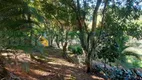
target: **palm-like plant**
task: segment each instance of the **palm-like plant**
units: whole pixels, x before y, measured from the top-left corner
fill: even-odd
[[[131,4],[132,8],[129,8],[131,7],[127,5],[126,4],[127,8],[124,8],[117,6],[114,4],[113,6],[109,6],[107,12],[106,10],[105,18],[104,22],[105,20],[105,22],[102,29],[104,33],[99,35],[101,35],[101,37],[99,37],[101,43],[104,47],[101,49],[103,50],[102,52],[98,54],[98,56],[100,55],[100,56],[106,58],[104,59],[108,59],[108,61],[112,62],[116,61],[117,65],[118,63],[126,67],[129,67],[127,63],[127,57],[125,56],[133,56],[137,58],[138,59],[140,59],[140,54],[135,51],[128,51],[129,47],[132,47],[127,45],[126,44],[127,40],[128,42],[128,37],[126,36],[131,36],[135,37],[140,36],[140,31],[138,30],[139,26],[139,25],[134,24],[133,20],[137,19],[139,16],[139,10],[136,10],[136,8],[134,8]],[[124,14],[123,14],[120,12],[128,11],[130,10],[130,13]],[[135,32],[139,34],[134,35]],[[99,54],[103,54],[101,55]]]
[[[39,18],[40,16],[35,8],[31,6],[29,6],[30,3],[26,1],[22,0],[15,1],[13,0],[1,0],[0,3],[0,14],[1,20],[0,18],[1,26],[0,24],[1,28],[14,29],[18,30],[22,28],[26,28],[25,27],[28,29],[29,28],[25,26],[27,26],[30,24],[28,23],[32,23],[36,24],[35,23],[37,24],[37,21],[33,20],[29,20],[28,17],[29,16],[37,19],[40,20]]]
[[[1,31],[7,35],[7,37],[11,38],[12,37],[17,37],[15,36],[12,35],[12,36],[6,33],[10,33],[11,31],[11,34],[15,32],[16,30],[19,34],[19,32],[23,32],[23,34],[30,34],[28,33],[34,29],[33,27],[34,25],[39,26],[40,22],[43,22],[43,18],[42,17],[38,12],[38,11],[32,4],[31,0],[17,0],[19,1],[11,0],[0,0],[0,24],[1,22],[0,27],[0,31]],[[31,36],[33,34],[32,32]],[[5,38],[6,40],[8,39],[6,38]],[[4,40],[4,37],[3,38]]]
[[[127,67],[127,68],[133,68],[133,67],[141,67],[141,64],[138,64],[138,63],[141,63],[141,60],[142,60],[142,51],[141,48],[137,46],[135,46],[137,43],[132,43],[133,45],[131,45],[130,46],[128,45],[128,47],[125,48],[125,49],[123,49],[123,51],[121,51],[121,54],[120,57],[118,59],[121,65],[122,64],[124,67]],[[137,66],[134,65],[137,64]],[[138,61],[136,62],[136,61]],[[134,45],[134,46],[133,46]]]
[[[31,32],[30,31],[34,29],[33,27],[34,25],[38,25],[39,27],[40,22],[44,21],[43,20],[42,16],[38,13],[38,11],[33,5],[31,1],[32,0],[15,0],[17,1],[13,0],[0,0],[0,32],[2,32],[1,39],[2,42],[0,44],[0,50],[4,48],[5,47],[6,47],[8,46],[4,44],[4,42],[8,42],[10,39],[14,39],[14,41],[16,41],[15,37],[19,38],[20,37],[16,35],[20,33],[26,34],[26,35],[27,36],[20,36],[25,38],[30,37],[27,34]],[[2,57],[0,55],[0,57],[1,59]],[[0,64],[0,65],[4,65],[2,64]],[[1,52],[0,54],[1,55]]]
[[[122,66],[126,68],[132,68],[137,67],[132,64],[139,64],[137,63],[132,63],[136,61],[140,62],[142,57],[142,51],[141,49],[137,47],[133,47],[132,45],[126,45],[126,42],[128,42],[128,38],[125,36],[122,37],[119,37],[113,38],[113,41],[112,38],[109,40],[105,43],[103,43],[104,45],[98,54],[98,56],[99,58],[104,60],[106,62],[112,62],[116,64],[118,66]],[[132,60],[132,58],[134,59],[136,60]],[[139,67],[141,66],[136,66]]]

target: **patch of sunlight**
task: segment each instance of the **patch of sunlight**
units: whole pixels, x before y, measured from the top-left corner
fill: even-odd
[[[142,61],[133,56],[127,56],[126,58],[127,60],[127,64],[128,62],[127,66],[129,66],[131,68],[137,68],[142,67]]]
[[[64,78],[64,80],[76,80],[76,77],[72,76],[71,74],[67,74]]]
[[[95,80],[105,80],[103,78],[99,77],[92,75],[94,76],[90,76]]]
[[[103,16],[99,15],[97,17],[97,26],[98,28],[101,24],[100,23],[102,19],[102,17]],[[89,29],[93,28],[92,27],[92,22],[90,22],[88,26]]]
[[[142,61],[139,62],[141,69],[142,67]]]
[[[56,70],[59,70],[61,68],[56,67],[52,67]]]
[[[31,69],[32,72],[38,75],[40,75],[45,76],[51,74],[42,70],[37,70]]]
[[[39,80],[36,78],[34,78],[30,76],[29,78],[32,80]]]
[[[132,62],[129,58],[127,61],[128,63],[132,63]]]
[[[127,48],[122,52],[130,52],[135,53],[142,56],[142,49],[141,48],[129,47]]]
[[[48,41],[45,37],[41,36],[40,39],[41,44],[46,47],[49,46]]]
[[[61,65],[60,63],[50,62],[48,62],[49,64],[58,65],[56,64]]]

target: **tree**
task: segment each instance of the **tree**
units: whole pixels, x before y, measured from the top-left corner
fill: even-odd
[[[50,1],[47,0],[46,3],[42,3],[44,4],[43,6],[43,10],[45,13],[45,17],[49,19],[48,21],[50,24],[50,26],[47,26],[47,23],[46,26],[48,29],[50,33],[52,31],[55,38],[55,40],[57,44],[58,47],[60,47],[59,43],[60,41],[62,46],[63,52],[63,57],[66,58],[67,58],[67,52],[66,54],[68,43],[68,35],[69,37],[68,32],[70,31],[74,28],[71,27],[74,25],[74,17],[71,16],[75,14],[71,13],[69,13],[73,11],[69,8],[71,7],[64,6],[66,5],[60,3],[60,1],[52,1],[48,0]],[[53,41],[53,38],[52,39]]]
[[[39,26],[40,22],[42,22],[42,18],[40,14],[38,13],[36,8],[33,6],[32,5],[31,0],[17,0],[19,1],[11,0],[0,0],[0,24],[1,22],[0,27],[0,31],[2,34],[0,37],[1,37],[3,42],[1,43],[0,44],[0,55],[1,55],[1,52],[2,49],[12,48],[13,50],[13,46],[16,47],[20,45],[13,45],[16,44],[14,43],[19,41],[19,42],[21,46],[21,42],[25,42],[23,41],[28,38],[29,38],[29,33],[33,28],[34,25]],[[24,45],[25,47],[28,42],[28,45],[32,43],[28,41],[30,40],[28,39],[29,40],[24,43]],[[4,66],[3,61],[5,60],[1,60],[1,65],[3,65],[3,66],[0,67],[6,67]],[[13,43],[12,46],[10,45],[9,44],[9,43]],[[4,68],[2,68],[3,70],[1,71],[5,71]],[[15,52],[11,52],[14,53],[15,55]],[[0,57],[1,58],[3,57],[1,56]],[[23,39],[24,37],[25,39]],[[8,44],[5,44],[6,43]]]
[[[91,58],[91,55],[94,50],[95,44],[94,33],[96,29],[97,25],[96,26],[97,22],[97,17],[100,5],[101,5],[102,1],[102,0],[93,1],[93,0],[88,1],[84,0],[80,1],[79,0],[75,1],[74,0],[70,0],[66,2],[64,2],[61,0],[64,4],[68,5],[73,11],[74,14],[75,12],[75,15],[77,23],[76,25],[79,32],[79,37],[81,44],[82,47],[86,55],[86,62],[87,68],[87,72],[90,72],[91,67],[89,66],[91,66],[90,62]],[[93,10],[91,17],[92,17],[91,23],[92,21],[92,27],[90,31],[87,26],[86,19],[87,15],[91,15],[89,14],[90,10],[90,9]],[[93,8],[89,5],[92,1],[95,5],[95,8],[93,5]],[[106,5],[108,1],[106,0],[105,5]]]
[[[39,26],[39,22],[42,22],[43,20],[40,14],[39,15],[36,8],[33,8],[35,7],[30,5],[32,5],[31,1],[28,1],[20,0],[16,2],[13,0],[6,1],[2,0],[1,0],[1,4],[0,8],[1,12],[0,13],[1,18],[0,22],[3,24],[0,24],[1,31],[5,31],[9,32],[8,31],[12,33],[13,32],[17,31],[18,32],[23,32],[23,34],[29,34],[27,33],[34,28],[32,28],[34,25]],[[12,37],[11,35],[9,38]],[[8,34],[7,36],[9,36]],[[30,45],[30,42],[29,43]]]
[[[132,0],[133,1],[127,1],[126,6],[119,6],[123,3],[121,2],[115,2],[111,5],[108,5],[106,13],[104,17],[104,21],[103,28],[100,30],[102,31],[100,35],[98,36],[101,36],[100,40],[100,44],[102,48],[101,47],[100,52],[98,51],[99,52],[98,55],[99,58],[103,58],[105,61],[106,62],[113,62],[117,61],[122,62],[126,61],[126,56],[134,56],[139,59],[139,55],[140,56],[138,53],[130,52],[124,52],[124,50],[131,46],[126,46],[126,42],[128,41],[128,37],[131,36],[135,37],[140,39],[141,35],[141,26],[136,23],[134,23],[134,20],[137,20],[139,18],[141,11],[132,4],[136,3],[136,2]]]
[[[134,3],[137,3],[137,1],[131,0],[126,0],[126,2],[122,1],[106,0],[74,0],[70,0],[66,1],[60,0],[62,3],[63,4],[71,8],[75,14],[76,20],[77,21],[76,28],[79,32],[79,38],[83,49],[86,55],[86,58],[87,72],[90,72],[91,66],[90,59],[91,61],[91,56],[95,54],[93,53],[97,53],[96,47],[100,44],[99,43],[101,37],[100,33],[102,33],[105,29],[110,31],[109,34],[112,31],[112,35],[113,33],[117,35],[117,31],[122,34],[123,34],[123,28],[126,28],[124,24],[126,24],[128,19],[128,18],[135,19],[139,16],[139,10],[135,8]],[[92,26],[90,30],[87,26],[87,16],[90,15],[91,15],[92,20],[91,18],[90,22],[92,22]],[[102,16],[101,22],[99,26],[101,28],[102,28],[99,32],[97,28],[98,27],[97,22],[97,16],[100,15]],[[115,24],[120,24],[121,22],[122,20],[123,24],[118,26],[115,26]],[[120,37],[118,36],[114,38],[118,39]],[[116,23],[115,20],[113,18],[114,17],[116,17]],[[100,35],[98,36],[100,37],[96,37],[96,34]],[[113,29],[112,25],[116,27]],[[112,13],[108,13],[109,10]],[[114,23],[111,23],[111,21],[114,21]],[[123,7],[122,4],[122,3],[124,3]],[[107,34],[107,32],[103,33],[106,34]],[[90,14],[91,12],[92,10],[92,14]],[[124,13],[126,14],[122,14],[122,12]],[[114,29],[116,32],[113,31]],[[113,43],[112,45],[114,45]],[[96,5],[93,5],[94,4]],[[131,13],[128,13],[129,12]],[[135,12],[137,13],[134,13]],[[111,14],[113,15],[110,15]],[[119,22],[120,20],[120,23]],[[109,24],[111,25],[108,25]]]

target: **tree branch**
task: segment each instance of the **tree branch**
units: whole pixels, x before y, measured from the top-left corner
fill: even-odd
[[[104,20],[105,16],[106,8],[109,0],[105,0],[104,9],[103,7],[102,15],[102,19],[101,26],[104,24]]]
[[[93,16],[92,27],[92,31],[93,33],[96,27],[97,22],[97,18],[98,10],[102,1],[103,0],[97,0],[96,6],[93,12]]]

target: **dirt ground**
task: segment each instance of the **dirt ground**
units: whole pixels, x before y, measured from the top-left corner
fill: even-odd
[[[18,55],[18,64],[13,64],[15,63],[6,66],[6,69],[10,72],[19,77],[23,80],[105,80],[102,78],[98,77],[94,75],[87,74],[85,71],[85,67],[79,67],[79,65],[72,63],[69,62],[61,57],[61,50],[56,49],[52,48],[49,48],[45,50],[48,55],[47,60],[46,62],[39,62],[31,60],[29,56],[21,53],[19,57]],[[27,73],[23,68],[21,64],[24,64],[22,63],[27,63],[29,68],[25,68],[29,71]]]

